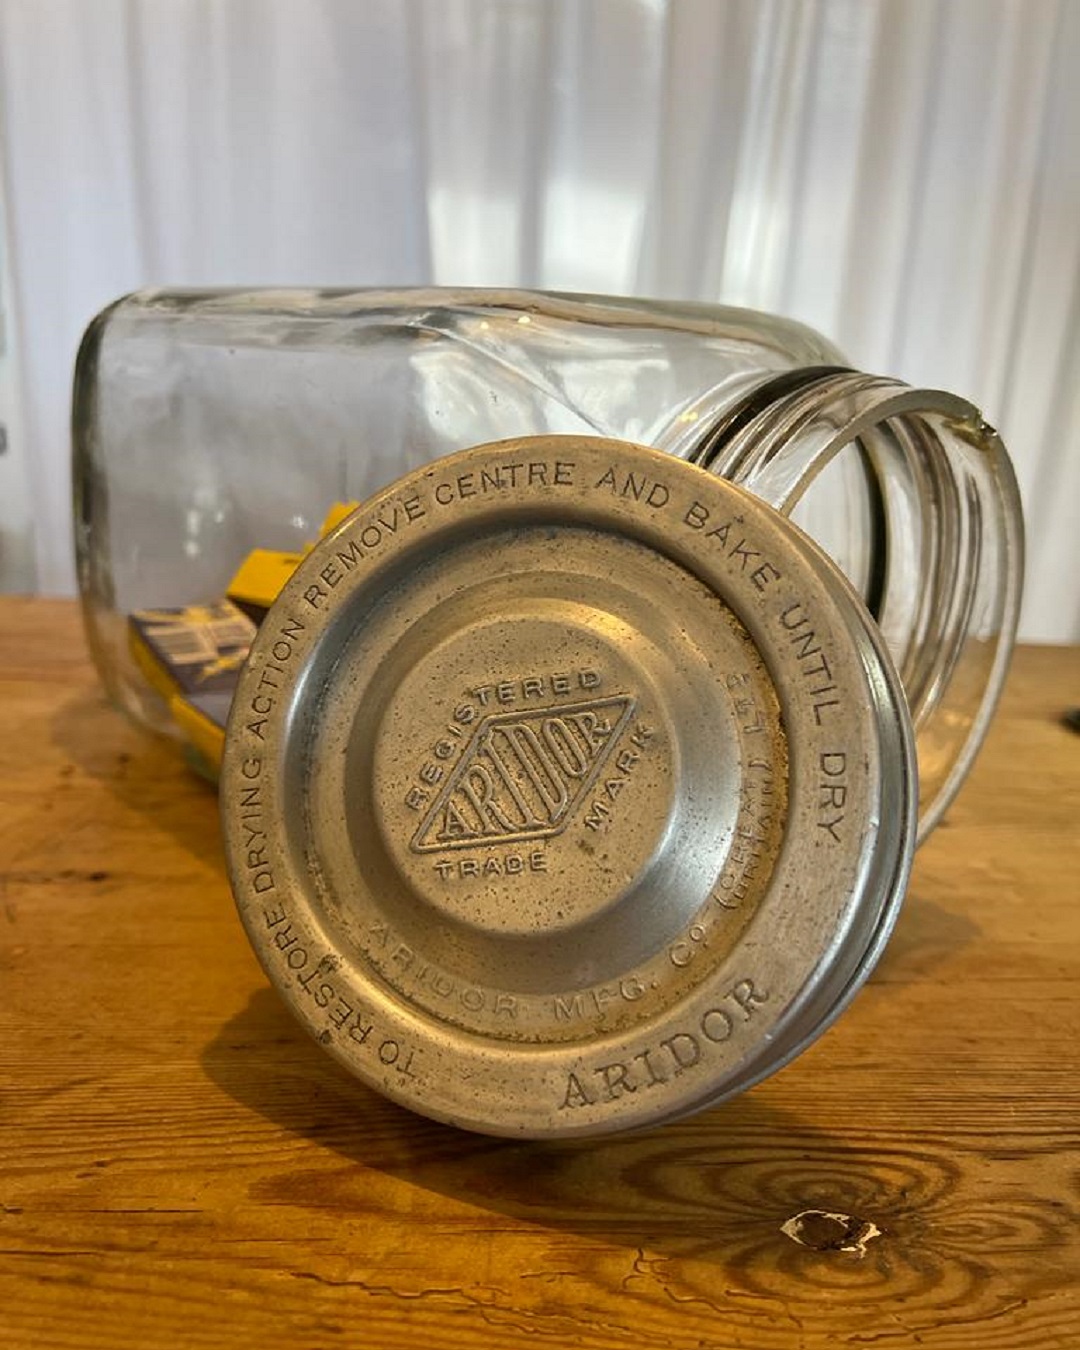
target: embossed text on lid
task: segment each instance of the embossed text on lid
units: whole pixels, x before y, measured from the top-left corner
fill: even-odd
[[[667,1120],[735,1092],[774,1069],[825,1026],[866,974],[893,919],[913,848],[914,801],[910,727],[895,677],[871,623],[835,569],[796,529],[741,490],[645,448],[587,437],[541,437],[477,448],[416,471],[361,508],[310,553],[261,627],[235,699],[222,782],[222,807],[236,901],[258,955],[283,996],[318,1040],[370,1085],[435,1118],[494,1133],[550,1136],[600,1133]]]

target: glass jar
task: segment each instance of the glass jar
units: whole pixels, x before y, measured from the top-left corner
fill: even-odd
[[[974,407],[957,397],[855,372],[828,341],[794,321],[730,307],[519,291],[417,289],[411,290],[144,292],[123,298],[94,319],[83,341],[74,375],[73,430],[78,575],[91,649],[113,700],[145,724],[176,734],[176,722],[133,651],[129,619],[218,602],[252,550],[266,550],[284,571],[312,543],[333,504],[360,501],[405,472],[451,451],[513,437],[576,432],[656,446],[748,488],[809,531],[837,561],[879,623],[904,685],[917,735],[922,837],[938,820],[968,771],[999,695],[1015,633],[1022,571],[1022,526],[1015,478],[1000,440]],[[228,703],[230,661],[224,661],[216,696]]]

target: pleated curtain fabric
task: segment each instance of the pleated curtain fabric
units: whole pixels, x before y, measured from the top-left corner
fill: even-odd
[[[4,349],[0,361],[0,409],[9,430],[0,470],[0,585],[71,591],[67,399],[77,339],[93,312],[119,294],[142,285],[417,284],[521,285],[721,301],[782,312],[823,330],[862,368],[956,391],[977,401],[1011,446],[1025,499],[1030,541],[1023,635],[1033,639],[1080,639],[1080,4],[1069,0],[206,0],[0,0],[2,106]]]

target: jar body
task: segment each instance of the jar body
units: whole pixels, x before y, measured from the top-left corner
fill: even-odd
[[[934,775],[928,796],[938,813],[960,781],[996,696],[1015,625],[1020,565],[1018,508],[1007,460],[960,403],[934,409],[929,436],[940,448],[938,472],[920,467],[938,453],[919,441],[928,424],[914,405],[915,435],[900,412],[873,416],[902,386],[855,375],[829,341],[791,321],[734,308],[518,291],[516,290],[149,292],[125,298],[96,318],[85,337],[76,372],[73,415],[78,573],[92,649],[113,699],[142,721],[168,731],[172,721],[129,653],[127,618],[138,611],[206,604],[223,595],[240,562],[255,548],[297,553],[313,540],[332,503],[362,500],[409,469],[468,446],[515,437],[558,434],[598,435],[660,447],[743,483],[804,525],[835,558],[879,619],[905,681],[920,738],[920,772]],[[935,573],[931,609],[953,597],[952,626],[944,636],[925,613],[929,571]]]

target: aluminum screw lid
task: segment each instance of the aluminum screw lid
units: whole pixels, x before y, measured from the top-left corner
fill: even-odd
[[[735,1093],[776,1069],[825,1028],[866,976],[895,918],[914,849],[916,783],[910,723],[898,682],[873,623],[835,566],[787,520],[737,487],[648,448],[595,438],[542,436],[477,447],[416,470],[362,506],[307,556],[263,623],[235,694],[220,791],[230,870],[240,914],[267,974],[311,1033],[366,1083],[417,1111],[473,1130],[534,1138],[599,1134],[671,1120]]]

